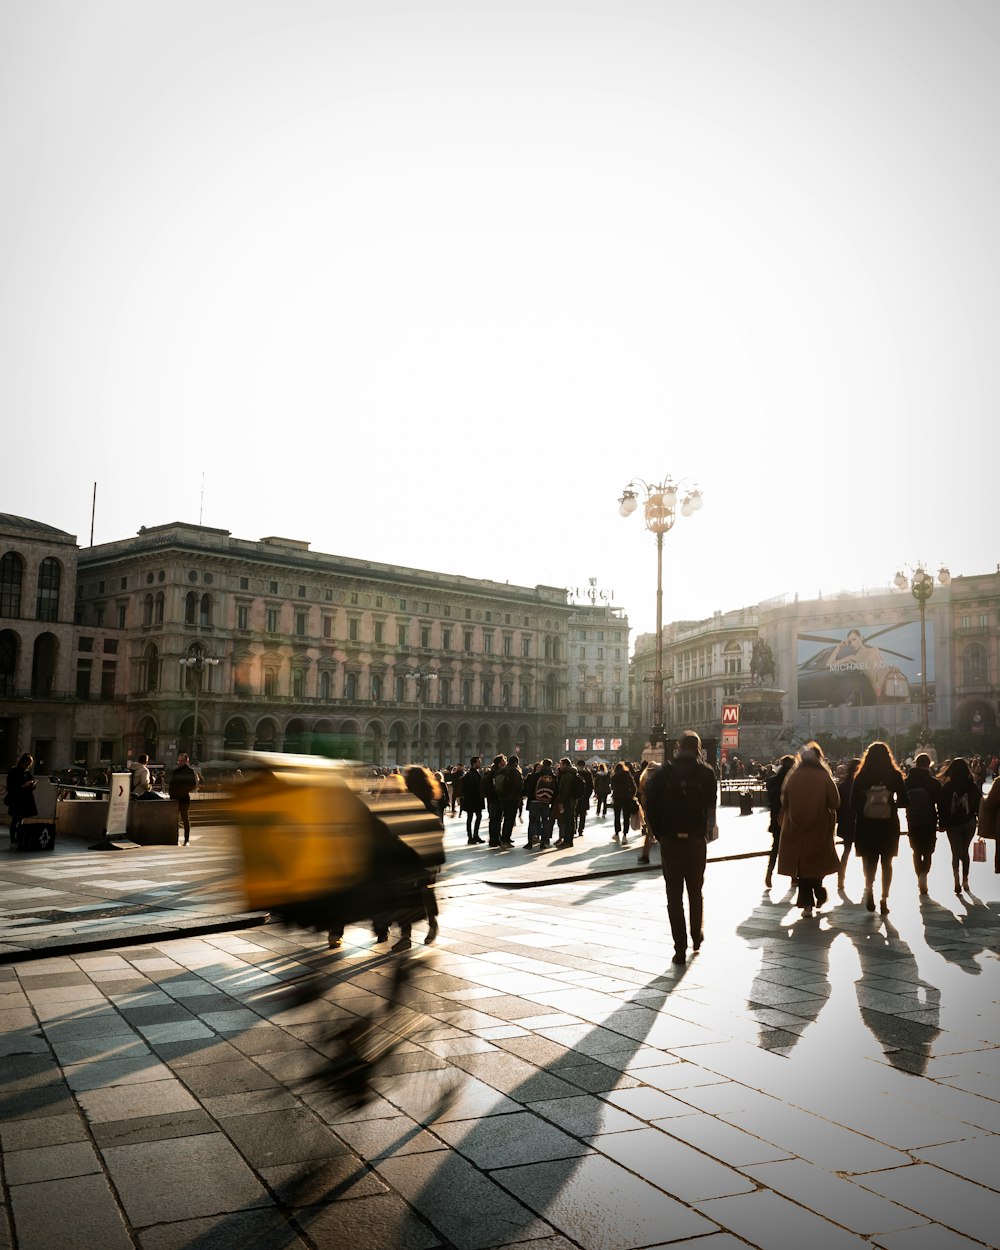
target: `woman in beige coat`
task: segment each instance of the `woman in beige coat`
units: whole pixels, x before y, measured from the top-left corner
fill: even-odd
[[[827,891],[822,882],[825,876],[838,872],[839,862],[834,843],[834,832],[840,796],[820,746],[813,740],[800,749],[798,762],[785,779],[781,794],[781,824],[777,868],[779,874],[791,877],[799,885],[796,906],[803,908],[803,916],[812,916],[813,906],[820,907],[827,901]]]

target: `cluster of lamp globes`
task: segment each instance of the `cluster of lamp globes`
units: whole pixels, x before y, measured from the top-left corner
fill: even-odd
[[[645,493],[645,518],[647,527],[653,530],[670,529],[675,518],[679,497],[683,494],[679,511],[686,518],[703,507],[702,492],[696,487],[686,488],[683,483],[675,483],[669,476],[664,482],[651,484],[636,478],[625,487],[619,501],[619,512],[622,517],[629,517],[636,509],[639,502],[639,492],[632,487],[640,486]]]
[[[920,600],[929,598],[934,588],[934,579],[922,566],[913,571],[912,579],[908,578],[904,572],[898,571],[893,579],[895,586],[902,591],[909,586],[914,597]],[[943,587],[951,582],[951,574],[945,566],[938,571],[937,580]]]

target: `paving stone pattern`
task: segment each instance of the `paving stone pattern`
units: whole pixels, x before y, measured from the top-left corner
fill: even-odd
[[[324,1076],[334,1030],[385,1003],[393,960],[364,927],[349,927],[344,949],[330,953],[320,935],[270,926],[59,955],[0,965],[0,1246],[20,1249],[255,1250],[473,1250],[514,1245],[536,1250],[592,1250],[877,1247],[887,1250],[1000,1245],[1000,902],[992,865],[977,865],[972,897],[948,897],[947,863],[936,865],[930,898],[919,900],[908,865],[899,864],[889,917],[866,913],[854,864],[845,894],[819,917],[802,918],[782,885],[763,893],[759,859],[714,864],[708,874],[705,948],[683,968],[671,965],[662,882],[653,874],[581,878],[530,890],[457,890],[445,901],[438,944],[415,949],[404,1012],[407,1037],[375,1079],[376,1096],[361,1108],[344,1103]]]

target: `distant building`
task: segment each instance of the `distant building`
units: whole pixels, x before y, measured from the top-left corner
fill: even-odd
[[[567,672],[567,733],[570,755],[588,758],[599,757],[609,762],[628,757],[629,733],[629,622],[622,608],[599,602],[573,605],[568,623],[569,633]]]
[[[566,734],[568,608],[564,589],[541,586],[530,588],[313,552],[306,542],[276,537],[253,541],[235,538],[226,530],[174,522],[80,552],[76,617],[80,641],[94,639],[110,621],[118,624],[122,667],[120,689],[123,748],[134,756],[142,750],[162,760],[181,748],[205,761],[238,750],[323,751],[390,765],[421,761],[440,768],[476,755],[518,751],[528,758],[560,751]]]

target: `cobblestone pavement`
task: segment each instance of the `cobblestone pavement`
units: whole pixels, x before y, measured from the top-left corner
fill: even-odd
[[[485,886],[483,861],[460,873],[466,851],[454,846],[455,873],[446,889],[439,942],[415,951],[408,1002],[413,1030],[377,1079],[378,1097],[360,1110],[335,1099],[323,1075],[331,1030],[383,1002],[393,961],[363,928],[349,928],[344,949],[331,953],[318,935],[268,926],[57,955],[0,965],[0,1142],[3,1171],[0,1246],[28,1250],[141,1250],[428,1249],[524,1245],[529,1250],[584,1250],[858,1247],[916,1250],[998,1245],[1000,1226],[999,878],[990,863],[973,865],[972,894],[959,899],[951,889],[946,853],[938,852],[929,897],[919,900],[911,868],[901,854],[887,918],[863,910],[858,867],[852,863],[846,893],[816,918],[801,918],[783,884],[763,893],[761,859],[720,860],[707,871],[705,947],[681,969],[671,965],[662,882],[655,872],[571,879],[526,890]],[[96,854],[13,859],[56,875],[127,858]],[[319,982],[320,996],[305,1004],[295,990],[304,976]],[[593,864],[617,853],[594,830]],[[152,871],[121,898],[151,890]]]

